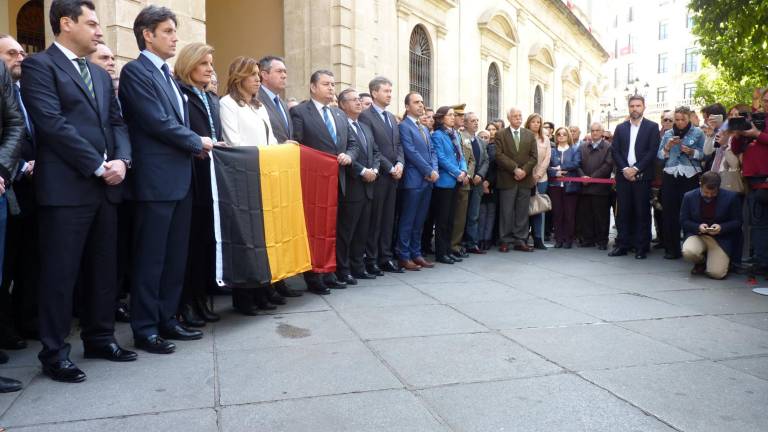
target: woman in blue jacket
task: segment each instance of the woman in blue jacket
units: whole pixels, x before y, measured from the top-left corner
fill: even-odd
[[[570,249],[573,243],[575,231],[576,210],[581,183],[554,181],[554,177],[580,177],[584,176],[581,166],[581,153],[578,148],[574,147],[568,128],[560,126],[555,133],[555,146],[551,151],[551,156],[548,174],[550,180],[548,192],[552,202],[553,222],[553,229],[555,233],[555,248],[563,248]]]
[[[466,161],[461,150],[461,138],[458,132],[454,129],[455,121],[453,109],[447,106],[442,106],[434,113],[435,129],[431,136],[431,141],[438,160],[438,171],[439,177],[433,190],[433,207],[435,222],[435,252],[437,263],[452,264],[457,261],[450,255],[451,238],[456,204],[457,190],[460,185],[468,182]]]

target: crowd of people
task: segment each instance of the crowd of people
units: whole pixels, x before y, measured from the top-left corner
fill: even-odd
[[[137,360],[137,354],[119,345],[114,336],[115,320],[131,323],[135,348],[154,354],[173,354],[175,342],[203,338],[202,327],[221,318],[212,310],[212,294],[231,294],[234,310],[249,316],[272,309],[303,293],[280,281],[269,285],[220,287],[216,282],[210,154],[216,147],[265,146],[296,142],[335,156],[339,166],[336,273],[305,272],[306,291],[321,295],[390,273],[420,271],[453,264],[496,247],[499,252],[544,250],[548,247],[608,249],[611,213],[615,213],[617,236],[609,255],[645,259],[652,247],[652,206],[658,245],[669,259],[685,258],[695,264],[693,272],[719,279],[751,262],[758,272],[768,269],[768,131],[761,113],[768,105],[768,91],[757,92],[752,106],[737,106],[728,112],[717,104],[705,108],[701,125],[686,106],[663,114],[660,125],[644,117],[645,101],[641,95],[628,98],[628,118],[611,133],[595,122],[584,136],[578,127],[557,127],[535,112],[526,117],[518,107],[481,129],[479,116],[462,104],[427,108],[419,92],[406,93],[401,111],[394,104],[390,79],[373,77],[365,93],[349,87],[338,92],[333,72],[319,69],[310,76],[308,100],[283,99],[289,70],[278,56],[238,57],[230,63],[226,85],[218,85],[214,71],[214,47],[192,42],[176,53],[176,15],[166,7],[146,6],[135,19],[134,31],[140,54],[117,73],[114,56],[104,42],[93,2],[85,0],[53,0],[49,20],[56,40],[46,51],[28,57],[12,36],[0,35],[2,140],[0,146],[0,229],[3,236],[0,349],[25,349],[28,339],[40,339],[42,372],[56,381],[81,382],[87,377],[71,360],[68,339],[73,315],[78,316],[85,357],[121,362]],[[0,392],[17,391],[21,383],[0,377]],[[176,56],[173,72],[166,61]]]

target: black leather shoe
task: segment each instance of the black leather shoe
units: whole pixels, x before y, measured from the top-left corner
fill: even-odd
[[[563,248],[566,249],[571,249],[573,245],[572,242],[567,242],[563,244]]]
[[[608,256],[612,257],[621,256],[626,256],[627,254],[627,249],[618,247],[615,247],[612,251],[608,253]]]
[[[0,377],[0,393],[6,393],[15,392],[21,390],[22,386],[21,382],[14,379],[4,377]]]
[[[273,293],[269,294],[267,298],[268,302],[274,305],[283,305],[287,304],[285,298],[276,292],[271,292]]]
[[[170,354],[175,351],[176,347],[172,342],[168,341],[157,335],[153,335],[143,339],[138,339],[134,341],[135,347],[154,354]]]
[[[197,313],[197,312],[193,306],[189,304],[181,304],[180,311],[179,315],[184,324],[191,327],[205,327],[206,323]]]
[[[330,289],[321,281],[314,281],[312,282],[307,282],[307,287],[308,291],[318,295],[327,295],[331,293]]]
[[[547,250],[547,248],[542,239],[538,237],[534,237],[534,248],[540,250]]]
[[[647,258],[647,254],[644,252],[639,252],[635,254],[635,259],[641,259],[639,260],[645,259]]]
[[[333,289],[346,289],[346,282],[338,279],[335,274],[331,274],[323,278],[323,282],[328,288]]]
[[[461,256],[455,255],[453,252],[448,255],[449,259],[450,258],[455,262],[462,262],[463,260]]]
[[[342,287],[338,288],[330,285],[328,286],[332,289],[344,289],[349,285],[357,285],[357,280],[352,275],[348,274],[343,274],[345,275],[338,275],[337,277],[337,281],[342,283],[345,285]]]
[[[115,321],[117,322],[130,323],[131,319],[130,312],[129,308],[127,304],[123,302],[119,302],[115,310]]]
[[[664,242],[661,242],[656,244],[651,248],[654,249],[658,250],[660,249],[664,249],[665,247],[663,243]]]
[[[440,256],[436,257],[436,262],[444,264],[454,264],[455,260],[451,257],[447,255],[442,255],[444,256]]]
[[[91,359],[97,358],[117,362],[127,362],[137,360],[137,355],[135,352],[123,349],[117,343],[113,342],[102,346],[94,347],[86,347],[84,351],[84,357]]]
[[[366,266],[366,272],[371,274],[375,276],[384,276],[384,273],[378,265],[374,264],[371,264]]]
[[[356,279],[370,279],[368,280],[376,279],[376,276],[366,271],[362,271],[364,272],[354,272],[352,273],[352,277]]]
[[[42,368],[45,375],[56,381],[71,383],[77,383],[85,381],[86,377],[85,373],[83,371],[76,367],[74,363],[67,359],[48,364],[43,364]]]
[[[203,332],[199,330],[190,329],[180,324],[177,324],[171,327],[160,330],[160,334],[164,339],[180,340],[184,341],[193,340],[200,340],[203,336]]]
[[[220,320],[220,316],[214,312],[209,304],[209,302],[204,299],[199,299],[196,303],[196,310],[199,316],[206,322],[217,322]]]
[[[288,288],[287,284],[283,280],[276,282],[272,285],[277,293],[284,297],[300,297],[303,295],[302,292]]]
[[[451,253],[454,257],[465,258],[471,257],[470,256],[464,249],[460,249],[458,250],[452,250]]]
[[[677,253],[665,253],[664,258],[665,259],[671,260],[675,260],[681,258],[682,256],[681,254]]]
[[[391,260],[389,260],[384,263],[384,264],[379,266],[384,272],[397,273],[404,273],[405,270],[398,264]]]
[[[0,327],[0,349],[17,350],[25,349],[27,346],[27,342],[18,334],[14,328],[9,326],[4,325]]]

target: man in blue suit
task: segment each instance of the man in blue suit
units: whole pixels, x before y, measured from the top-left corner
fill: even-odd
[[[651,182],[653,178],[654,161],[660,143],[659,124],[644,118],[645,102],[643,96],[635,95],[629,98],[628,103],[630,119],[618,125],[615,130],[611,149],[614,162],[617,169],[616,178],[617,199],[618,203],[617,226],[618,233],[614,248],[608,256],[625,256],[630,248],[635,248],[635,259],[645,259],[650,248],[651,232],[650,199]]]
[[[702,175],[700,181],[701,188],[687,192],[684,196],[680,214],[680,222],[686,237],[682,247],[684,259],[695,264],[691,274],[704,274],[714,279],[723,279],[727,275],[731,257],[736,253],[740,243],[742,221],[741,200],[736,193],[720,189],[721,178],[718,173],[710,171]]]
[[[141,11],[134,21],[134,33],[141,53],[137,59],[126,64],[121,73],[119,95],[125,120],[128,126],[134,150],[134,162],[131,176],[132,196],[135,201],[134,228],[134,256],[131,295],[131,322],[136,346],[148,352],[166,354],[175,352],[175,345],[165,339],[190,340],[202,338],[202,332],[184,327],[175,318],[185,276],[191,217],[191,204],[192,161],[194,156],[210,152],[212,145],[211,138],[198,136],[190,128],[187,102],[175,81],[170,75],[167,60],[175,55],[177,39],[175,14],[165,7],[149,6]]]
[[[424,112],[424,105],[422,96],[415,92],[409,92],[405,98],[406,117],[401,121],[398,127],[405,160],[405,168],[403,178],[400,185],[402,196],[402,207],[398,229],[398,239],[397,250],[400,266],[409,271],[419,271],[423,266],[418,262],[425,262],[421,250],[421,239],[424,222],[429,206],[433,184],[438,180],[438,168],[437,157],[430,143],[429,132],[419,121]]]
[[[121,349],[114,337],[114,302],[117,290],[116,267],[117,204],[122,200],[121,184],[131,163],[131,147],[110,78],[104,70],[91,64],[86,57],[95,51],[102,34],[92,1],[56,0],[51,4],[50,21],[56,41],[45,51],[22,62],[22,99],[35,133],[36,157],[34,171],[39,220],[40,260],[39,293],[39,333],[43,348],[38,356],[45,374],[55,380],[65,382],[82,382],[87,377],[69,358],[70,346],[65,340],[70,331],[73,292],[81,274],[84,303],[80,309],[81,336],[87,358],[100,358],[120,362],[136,360],[136,353]]]

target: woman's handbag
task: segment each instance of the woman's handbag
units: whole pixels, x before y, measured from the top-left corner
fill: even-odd
[[[541,194],[537,192],[533,195],[532,195],[530,200],[529,207],[529,216],[537,215],[552,210],[552,205],[550,197],[546,194]]]
[[[721,179],[721,189],[728,190],[739,194],[743,194],[746,192],[746,188],[744,180],[741,171],[737,170],[727,170],[719,172]]]

